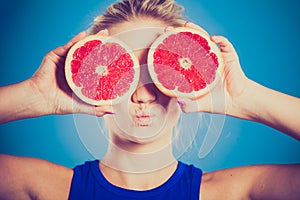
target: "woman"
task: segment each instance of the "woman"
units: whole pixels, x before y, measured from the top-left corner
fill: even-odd
[[[50,52],[46,55],[40,67],[32,78],[20,83],[0,88],[0,94],[1,98],[0,103],[1,123],[14,120],[51,114],[84,113],[104,117],[109,133],[110,141],[107,153],[101,161],[88,162],[83,165],[70,169],[38,159],[1,155],[0,160],[0,199],[143,199],[281,199],[300,199],[300,165],[266,165],[243,167],[228,169],[207,173],[202,173],[200,169],[178,162],[173,156],[171,143],[172,131],[177,122],[181,110],[185,112],[214,112],[263,123],[281,131],[299,140],[300,136],[300,124],[292,119],[300,119],[300,103],[299,99],[266,88],[248,79],[241,70],[237,55],[231,43],[225,38],[221,36],[211,36],[212,41],[220,45],[221,52],[225,63],[224,83],[225,93],[225,110],[212,104],[208,95],[196,100],[180,99],[171,98],[162,94],[151,82],[146,66],[146,57],[149,46],[159,34],[173,27],[182,26],[203,30],[195,24],[183,21],[179,6],[170,0],[161,1],[157,0],[124,0],[113,5],[101,16],[97,17],[88,34],[111,35],[125,41],[130,46],[139,46],[133,50],[141,65],[141,77],[138,86],[129,99],[119,104],[95,107],[85,104],[79,100],[73,101],[71,92],[66,83],[63,73],[64,60],[69,48],[76,42],[85,37],[86,33],[80,33],[65,45]],[[139,31],[150,27],[154,30],[145,37]],[[148,119],[139,119],[140,112]],[[15,100],[14,95],[18,94],[19,98]],[[131,124],[127,128],[124,124]],[[281,105],[290,105],[285,108]],[[162,124],[159,119],[164,119]]]

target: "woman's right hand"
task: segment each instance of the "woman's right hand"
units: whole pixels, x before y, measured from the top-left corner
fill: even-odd
[[[33,76],[29,79],[31,82],[32,89],[41,96],[41,101],[43,110],[42,113],[47,114],[61,114],[78,113],[82,113],[99,116],[112,112],[112,108],[110,105],[100,106],[95,106],[87,104],[82,101],[75,96],[72,92],[67,83],[64,72],[64,67],[65,59],[69,49],[78,41],[86,36],[85,32],[81,32],[63,46],[61,46],[47,53],[42,62],[40,66]],[[98,34],[107,34],[107,31],[104,30],[99,32]]]

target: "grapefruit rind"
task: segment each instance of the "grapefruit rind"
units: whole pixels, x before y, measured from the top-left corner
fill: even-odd
[[[97,106],[102,105],[108,105],[117,104],[127,98],[133,93],[136,88],[138,84],[140,72],[139,63],[135,55],[125,43],[119,40],[109,36],[95,35],[90,35],[74,44],[70,49],[66,57],[65,64],[65,75],[68,85],[78,98],[87,103],[93,105]],[[95,40],[99,40],[102,44],[111,43],[115,43],[119,45],[124,49],[125,49],[127,54],[129,54],[131,59],[133,63],[133,67],[132,69],[134,70],[133,79],[131,83],[128,84],[130,84],[130,88],[122,95],[116,97],[112,99],[103,100],[103,99],[99,100],[95,100],[84,95],[83,96],[82,89],[84,87],[78,87],[74,82],[72,76],[71,61],[72,63],[74,52],[85,44],[90,41],[94,41]]]
[[[216,84],[220,81],[222,81],[221,77],[224,69],[224,65],[222,57],[220,50],[216,44],[210,40],[210,36],[204,32],[203,31],[190,28],[183,27],[179,27],[170,30],[164,33],[157,38],[151,46],[149,50],[148,57],[148,68],[150,76],[154,83],[160,91],[167,95],[172,97],[183,98],[196,99],[206,94],[214,88]],[[197,91],[194,90],[190,92],[182,92],[178,90],[178,87],[172,90],[167,88],[158,80],[158,76],[154,68],[154,54],[157,48],[160,44],[163,44],[163,41],[171,35],[180,33],[181,32],[190,32],[193,34],[197,34],[206,39],[210,48],[210,49],[209,53],[213,53],[215,54],[218,61],[218,67],[215,73],[215,78],[212,83],[206,84],[206,87]]]

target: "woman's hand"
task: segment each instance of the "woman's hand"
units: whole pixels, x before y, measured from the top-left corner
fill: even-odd
[[[244,90],[246,90],[249,81],[243,72],[240,65],[239,61],[238,56],[232,44],[228,40],[228,39],[222,36],[212,36],[211,40],[220,46],[221,55],[223,59],[224,63],[224,71],[220,78],[221,81],[207,94],[195,100],[187,99],[178,99],[179,103],[181,107],[184,112],[198,112],[196,111],[204,112],[217,113],[234,115],[235,112],[233,104],[234,100],[243,94]],[[186,27],[197,29],[203,32],[208,35],[206,31],[197,25],[190,22],[185,24]]]
[[[224,72],[221,79],[223,80],[207,94],[195,100],[187,99],[178,99],[178,102],[184,112],[205,112],[226,114],[231,116],[258,122],[267,125],[283,132],[299,140],[300,140],[300,125],[299,121],[300,117],[300,99],[265,87],[247,78],[242,71],[237,54],[232,44],[223,36],[212,36],[211,40],[219,45],[224,62]],[[193,28],[197,28],[198,26],[189,22],[187,26]],[[199,28],[198,29],[203,31],[203,29]]]
[[[86,36],[85,32],[77,34],[73,39],[63,46],[61,46],[48,53],[44,58],[41,65],[31,79],[32,82],[36,90],[40,93],[43,98],[46,111],[44,112],[51,114],[59,114],[80,113],[84,113],[92,115],[102,116],[106,113],[112,112],[111,106],[102,106],[96,107],[85,103],[80,100],[73,94],[66,81],[64,73],[64,67],[65,59],[69,49],[78,41]],[[107,34],[107,31],[102,31],[97,34]]]
[[[65,59],[69,49],[79,40],[86,36],[84,32],[77,34],[73,39],[63,46],[57,48],[47,54],[44,58],[40,67],[36,72],[31,79],[35,88],[42,96],[48,113],[60,114],[79,113],[84,113],[94,115],[101,116],[112,111],[110,106],[101,106],[97,107],[89,105],[85,103],[80,100],[73,94],[66,81],[64,73],[64,67]],[[101,34],[107,34],[106,30],[98,33]]]
[[[82,113],[99,116],[103,116],[105,114],[112,113],[112,108],[110,105],[100,106],[95,106],[89,105],[81,101],[73,94],[66,81],[64,73],[64,65],[66,56],[72,45],[87,35],[83,32],[76,36],[66,44],[51,51],[45,56],[40,66],[31,78],[19,83],[11,85],[0,87],[0,96],[5,97],[0,99],[0,123],[21,119],[35,117],[52,114],[59,114]],[[100,32],[97,34],[108,34],[106,30]]]

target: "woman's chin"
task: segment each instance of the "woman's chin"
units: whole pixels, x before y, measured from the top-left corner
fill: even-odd
[[[146,124],[142,124],[139,126],[135,127],[129,132],[125,131],[127,132],[123,133],[131,142],[133,142],[141,144],[149,143],[154,141],[162,135],[164,134],[161,128],[150,126],[152,125]]]

